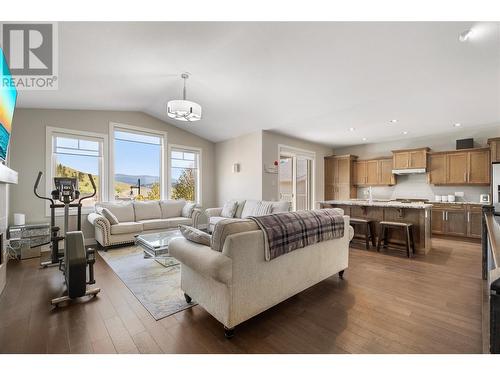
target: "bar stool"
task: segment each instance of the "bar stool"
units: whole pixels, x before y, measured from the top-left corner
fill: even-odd
[[[372,227],[373,220],[369,219],[355,218],[350,217],[350,226],[351,224],[355,230],[356,226],[357,225],[361,225],[365,226],[365,230],[364,235],[365,245],[366,249],[369,249],[369,243],[371,239],[372,243],[372,244],[375,248],[376,242]]]
[[[383,241],[383,247],[386,248],[388,247],[387,234],[389,228],[399,229],[403,231],[403,237],[405,238],[406,246],[407,257],[411,258],[410,247],[414,255],[415,251],[415,248],[413,232],[413,225],[410,223],[393,222],[385,221],[381,221],[379,224],[379,235],[377,247],[377,251],[380,252],[380,247]]]

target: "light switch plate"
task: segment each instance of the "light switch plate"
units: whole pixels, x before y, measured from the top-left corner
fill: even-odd
[[[457,197],[462,197],[463,199],[464,195],[464,192],[456,192],[453,194]]]

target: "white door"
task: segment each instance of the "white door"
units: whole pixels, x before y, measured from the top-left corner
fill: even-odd
[[[280,155],[279,172],[279,199],[290,202],[291,208],[293,211],[300,210],[307,210],[312,208],[312,160],[301,155],[285,154]]]

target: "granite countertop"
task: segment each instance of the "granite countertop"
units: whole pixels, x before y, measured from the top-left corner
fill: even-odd
[[[471,201],[462,201],[448,202],[434,201],[430,201],[427,203],[434,204],[448,204],[453,205],[453,204],[472,205],[481,205],[479,206],[487,205],[487,203],[483,203]]]
[[[336,200],[320,201],[319,203],[325,204],[344,205],[362,206],[379,207],[400,208],[423,209],[432,208],[432,204],[424,203],[414,203],[416,202],[409,203],[405,203],[396,201],[382,200],[375,200],[371,203],[368,202],[368,200],[354,199],[352,200]]]

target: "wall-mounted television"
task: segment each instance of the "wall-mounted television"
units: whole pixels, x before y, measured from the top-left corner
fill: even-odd
[[[6,161],[11,134],[12,126],[12,121],[17,98],[17,90],[12,84],[12,79],[10,71],[2,49],[0,47],[0,161]]]

